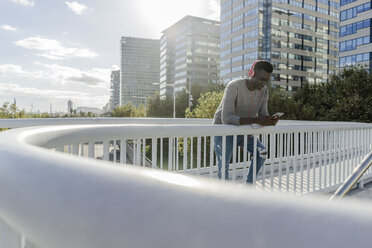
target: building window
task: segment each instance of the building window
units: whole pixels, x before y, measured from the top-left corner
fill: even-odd
[[[356,6],[357,7],[350,8],[340,12],[340,20],[342,21],[347,20],[353,18],[355,18],[357,15],[358,14],[371,9],[371,2],[369,2],[364,4]]]

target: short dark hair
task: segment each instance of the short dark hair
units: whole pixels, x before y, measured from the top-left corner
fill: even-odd
[[[272,64],[268,61],[263,60],[260,60],[256,61],[254,68],[255,74],[257,74],[260,70],[264,70],[269,73],[272,73],[273,72],[273,68]]]

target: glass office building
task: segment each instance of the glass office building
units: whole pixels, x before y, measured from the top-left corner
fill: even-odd
[[[272,84],[287,90],[294,90],[306,83],[325,83],[330,79],[331,75],[337,72],[338,54],[339,6],[338,1],[320,0],[221,0],[221,54],[220,58],[221,78],[225,83],[233,79],[245,76],[254,61],[258,59],[270,60],[274,67],[272,79]]]
[[[372,36],[372,17],[371,0],[341,0],[340,5],[340,40],[339,49],[340,55],[339,62],[340,68],[355,65],[360,65],[372,71],[372,44],[371,40]]]
[[[120,105],[120,70],[114,70],[116,71],[111,71],[110,88],[110,109],[111,111],[116,107]]]
[[[160,41],[156,39],[148,39],[129,37],[122,37],[120,42],[121,46],[121,100],[120,104],[123,105],[129,102],[138,107],[141,104],[145,105],[146,101],[145,100],[146,97],[154,95],[158,89],[159,79],[159,71]]]
[[[162,32],[160,44],[160,96],[164,98],[166,93],[173,95],[173,89],[176,92],[183,90],[186,86],[192,87],[192,84],[197,83],[202,84],[210,82],[219,82],[219,65],[220,41],[219,37],[220,27],[219,22],[203,18],[187,16],[182,19]]]

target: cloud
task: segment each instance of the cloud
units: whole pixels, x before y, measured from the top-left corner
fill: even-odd
[[[98,56],[95,52],[85,48],[71,48],[63,46],[59,41],[37,37],[31,37],[21,40],[15,42],[16,45],[27,49],[42,51],[43,52],[36,55],[40,56],[55,60],[60,60],[68,58],[76,57],[85,58],[92,58]]]
[[[39,89],[32,87],[21,87],[21,86],[17,84],[5,83],[0,83],[0,95],[5,96],[11,95],[24,96],[29,96],[39,98],[45,98],[66,99],[70,99],[73,97],[80,98],[84,99],[89,97],[91,95],[90,94],[82,92],[69,91],[53,90],[45,90]]]
[[[35,4],[35,2],[31,0],[32,1],[28,0],[11,0],[12,2],[16,4],[20,4],[26,7],[31,6],[29,7],[33,7]]]
[[[4,30],[11,31],[18,31],[16,30],[18,29],[11,26],[7,25],[3,25],[0,27]]]
[[[4,65],[0,65],[0,77],[1,75],[12,74],[24,74],[26,73],[22,70],[21,66],[17,65],[9,64],[2,64]]]
[[[64,66],[62,66],[55,64],[45,64],[37,62],[36,65],[42,67],[42,70],[29,71],[25,70],[19,65],[10,64],[6,64],[0,65],[0,77],[5,76],[12,76],[32,78],[45,80],[55,85],[62,85],[71,84],[76,85],[76,83],[96,88],[108,88],[110,80],[111,68],[103,68],[81,69]]]
[[[209,0],[209,5],[208,3],[209,9],[211,12],[212,10],[212,14],[211,14],[206,18],[216,20],[220,20],[220,0]]]
[[[82,73],[81,75],[77,76],[75,76],[67,78],[67,80],[69,80],[83,83],[91,85],[98,85],[100,83],[105,83],[105,81],[96,77],[87,75],[88,74]]]
[[[6,99],[10,96],[18,99],[17,103],[24,101],[23,102],[23,107],[28,107],[30,101],[34,103],[43,109],[42,111],[47,111],[49,107],[49,103],[53,103],[55,109],[65,110],[67,106],[67,101],[72,100],[76,106],[87,106],[100,108],[105,105],[108,101],[110,95],[101,93],[99,95],[86,92],[70,90],[41,89],[33,87],[23,87],[18,84],[10,83],[5,83],[0,81],[0,98]]]
[[[81,69],[57,65],[58,64],[39,64],[48,69],[48,78],[52,80],[56,84],[66,84],[70,83],[73,84],[77,82],[86,85],[94,87],[98,87],[107,88],[109,84],[110,80],[110,74],[111,70],[103,68]]]
[[[76,15],[81,15],[86,9],[87,11],[87,6],[84,5],[77,2],[67,2],[66,0],[65,4],[66,2],[67,7],[73,11]]]

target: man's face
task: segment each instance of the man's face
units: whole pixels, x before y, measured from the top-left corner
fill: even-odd
[[[254,90],[255,89],[260,90],[264,87],[270,82],[271,74],[272,73],[269,73],[264,70],[257,71],[254,77],[252,77],[252,82]]]

